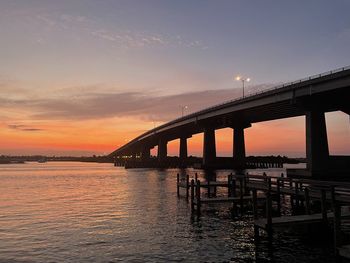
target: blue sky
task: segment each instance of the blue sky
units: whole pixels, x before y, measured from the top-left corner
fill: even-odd
[[[28,79],[38,77],[40,71],[48,75],[41,78],[49,80],[68,75],[72,81],[77,81],[73,74],[87,74],[90,82],[112,81],[126,77],[139,76],[140,82],[144,82],[149,78],[155,82],[159,79],[171,80],[173,74],[185,74],[212,79],[213,83],[208,88],[228,88],[234,85],[232,75],[239,73],[250,75],[255,83],[272,83],[288,81],[347,65],[349,61],[350,28],[349,1],[111,1],[14,1],[0,2],[2,20],[1,33],[3,37],[1,55],[5,60],[1,68],[3,72],[14,75],[17,69]],[[38,68],[23,69],[24,59]],[[39,63],[50,63],[49,67],[41,68]],[[153,40],[140,46],[142,39]],[[219,79],[221,83],[214,85]],[[116,36],[123,38],[115,40]]]

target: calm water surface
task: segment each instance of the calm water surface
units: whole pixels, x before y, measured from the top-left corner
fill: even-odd
[[[192,220],[189,205],[184,199],[176,199],[176,174],[180,170],[131,169],[117,168],[109,164],[104,164],[69,162],[49,162],[0,166],[0,262],[332,262],[331,244],[324,242],[314,242],[292,233],[275,236],[273,255],[267,253],[267,247],[264,241],[256,248],[253,241],[253,231],[250,217],[232,219],[229,205],[206,207],[200,220]],[[280,174],[284,169],[268,170],[268,174]],[[222,171],[217,178],[226,177],[228,172]]]

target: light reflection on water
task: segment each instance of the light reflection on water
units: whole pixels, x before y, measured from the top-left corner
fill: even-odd
[[[322,262],[331,262],[330,245],[312,245],[294,234],[278,235],[275,241],[275,252],[272,257],[268,254],[264,240],[256,251],[253,239],[252,225],[249,217],[233,220],[227,205],[206,208],[200,220],[191,220],[189,204],[183,199],[176,199],[176,174],[180,170],[131,169],[117,168],[109,164],[66,162],[49,162],[43,164],[33,163],[0,166],[0,262],[178,262]],[[218,180],[226,178],[228,171],[221,171],[217,177]],[[276,168],[268,171],[278,175],[284,170]],[[204,173],[199,173],[199,178],[203,177]],[[255,170],[260,173],[266,170]]]

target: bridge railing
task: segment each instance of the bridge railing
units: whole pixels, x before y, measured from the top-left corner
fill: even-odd
[[[248,98],[251,98],[257,95],[271,91],[273,91],[290,86],[296,84],[306,81],[322,77],[327,76],[350,69],[350,66],[346,66],[348,67],[344,67],[329,71],[319,74],[314,75],[294,81],[285,83],[266,89],[249,94],[248,96],[240,97],[230,100],[224,102],[204,109],[178,118],[174,119],[171,123],[194,116],[212,109],[218,108],[224,105],[241,100]],[[163,126],[162,124],[161,126],[157,127],[156,128],[156,129]]]

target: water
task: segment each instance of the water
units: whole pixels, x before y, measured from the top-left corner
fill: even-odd
[[[257,248],[253,241],[253,231],[250,217],[232,219],[229,205],[206,207],[200,220],[192,220],[189,205],[184,199],[176,199],[176,174],[179,170],[132,169],[128,170],[114,167],[110,164],[104,164],[69,162],[50,162],[42,164],[36,163],[0,165],[0,262],[222,262],[333,262],[331,243],[314,243],[294,233],[279,234],[274,240],[274,254],[269,254],[264,239]],[[272,169],[268,173],[278,175],[283,169]],[[223,171],[217,176],[226,178],[227,172]],[[262,174],[262,169],[255,171]]]

